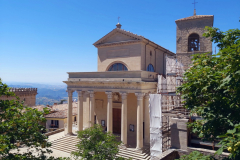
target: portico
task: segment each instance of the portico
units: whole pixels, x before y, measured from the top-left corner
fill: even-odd
[[[157,89],[157,82],[158,74],[166,74],[166,68],[165,55],[175,55],[174,53],[168,50],[144,37],[121,29],[121,25],[117,23],[117,27],[97,41],[93,44],[98,50],[98,65],[97,72],[68,72],[68,80],[63,82],[67,84],[69,100],[68,116],[70,117],[72,108],[72,93],[77,90],[78,96],[78,116],[77,120],[78,126],[78,130],[82,130],[91,126],[95,123],[101,124],[104,130],[112,133],[121,134],[121,141],[123,142],[123,146],[134,147],[141,150],[144,145],[149,145],[150,139],[149,104],[148,99],[149,101],[148,93],[156,93]],[[68,121],[67,134],[72,135],[72,123],[70,119]]]
[[[69,72],[69,77],[68,81],[64,81],[68,86],[68,95],[69,99],[68,114],[71,114],[72,108],[72,102],[71,100],[73,91],[77,91],[78,95],[78,113],[77,117],[78,129],[79,131],[91,126],[95,123],[100,123],[104,120],[106,125],[102,128],[107,130],[109,132],[113,132],[113,127],[117,127],[121,128],[121,140],[124,146],[128,146],[128,138],[133,139],[133,143],[135,142],[137,149],[142,149],[145,144],[149,145],[149,124],[148,93],[156,93],[156,87],[157,83],[156,81],[157,73],[144,71],[124,71],[120,72]],[[112,121],[118,117],[113,117],[113,109],[119,109],[121,116],[119,120],[121,124],[118,126],[114,126],[114,121]],[[70,118],[67,125],[68,130],[67,132],[70,136],[72,133],[72,123]],[[134,125],[134,130],[130,131],[129,125]],[[115,77],[112,81],[111,77]],[[105,78],[98,78],[103,76]]]

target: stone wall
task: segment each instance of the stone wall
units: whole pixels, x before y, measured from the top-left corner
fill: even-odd
[[[188,119],[172,118],[171,121],[171,147],[178,149],[180,149],[187,150],[188,142],[188,132],[187,127]]]
[[[177,54],[178,58],[182,60],[185,67],[189,66],[190,63],[191,65],[191,56],[192,52],[189,52],[188,49],[188,38],[191,34],[195,33],[199,35],[200,49],[199,51],[194,51],[194,53],[205,53],[209,52],[212,53],[212,43],[210,38],[207,38],[202,36],[205,31],[205,26],[209,26],[212,27],[213,25],[213,16],[208,16],[210,17],[199,18],[187,20],[176,21],[176,28],[177,32],[176,41],[177,46],[176,51],[177,49]]]
[[[142,53],[141,47],[141,43],[133,43],[135,44],[118,45],[102,47],[98,49],[98,71],[107,71],[112,64],[117,63],[123,63],[128,69],[129,70],[141,70],[141,51]]]
[[[35,106],[36,104],[36,98],[37,92],[37,88],[10,88],[9,90],[10,92],[14,92],[16,96],[18,96],[20,99],[20,101],[24,101],[24,105],[31,106]],[[2,96],[0,98],[2,100],[9,100],[16,99],[16,97],[12,97]]]
[[[162,160],[174,160],[178,159],[184,155],[188,155],[193,151],[198,151],[202,153],[204,155],[209,155],[214,157],[219,160],[229,156],[229,153],[225,153],[224,151],[221,155],[215,155],[215,153],[216,151],[206,149],[198,148],[194,148],[188,147],[187,150],[175,149],[170,149],[162,153],[161,155],[157,156],[157,158],[155,159]]]

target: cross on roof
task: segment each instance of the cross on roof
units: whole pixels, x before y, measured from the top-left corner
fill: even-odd
[[[119,18],[118,16],[118,24],[119,22],[120,16]]]
[[[191,3],[194,4],[194,8],[195,10],[195,4],[199,2],[195,2],[196,1],[194,0],[194,2],[195,3]]]

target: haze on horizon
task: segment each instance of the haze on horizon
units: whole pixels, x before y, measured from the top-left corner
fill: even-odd
[[[193,15],[193,0],[177,1],[178,0],[168,1],[164,1],[154,0],[150,3],[143,0],[135,0],[129,1],[125,0],[119,1],[109,1],[105,0],[99,1],[86,1],[72,0],[66,1],[62,0],[40,1],[24,0],[20,1],[16,0],[0,1],[0,55],[1,59],[0,66],[0,77],[4,83],[30,83],[53,84],[65,84],[61,81],[67,80],[67,72],[89,72],[97,70],[97,50],[92,44],[111,31],[115,28],[119,17],[123,29],[145,37],[171,51],[176,53],[176,29],[175,20]],[[239,19],[240,15],[239,11],[240,1],[236,0],[232,0],[231,3],[224,0],[201,0],[196,5],[197,15],[214,15],[214,26],[224,31],[231,29],[239,28],[240,24]],[[215,48],[215,43],[212,48]]]

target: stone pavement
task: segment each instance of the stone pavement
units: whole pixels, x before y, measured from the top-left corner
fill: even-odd
[[[47,148],[50,149],[54,152],[46,156],[53,156],[57,158],[58,157],[67,157],[71,158],[71,157],[70,153],[65,152],[57,150],[52,148]],[[49,137],[48,141],[51,142],[60,138],[64,136],[64,132],[61,132],[50,136]],[[18,148],[21,150],[18,152],[23,153],[28,152],[29,148],[27,147]],[[34,150],[36,149],[29,149],[34,152],[32,153],[36,155],[38,153]],[[18,151],[16,150],[12,150],[13,153]]]

